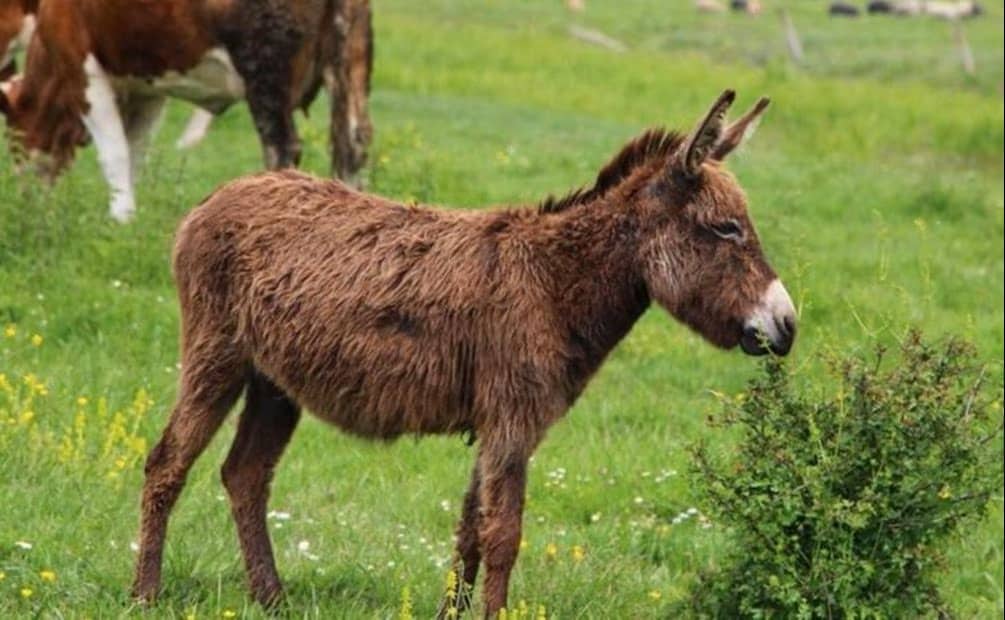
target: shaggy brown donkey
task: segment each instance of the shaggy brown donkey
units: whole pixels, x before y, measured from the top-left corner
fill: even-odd
[[[740,188],[720,164],[763,110],[766,99],[728,128],[723,120],[735,93],[725,92],[690,136],[651,130],[627,145],[600,173],[594,186],[528,210],[448,211],[405,205],[292,171],[258,174],[224,185],[186,218],[177,234],[174,263],[182,315],[182,367],[179,399],[162,437],[147,458],[135,595],[148,600],[157,594],[167,519],[192,465],[246,387],[246,403],[231,450],[222,468],[254,598],[265,604],[276,603],[282,592],[266,527],[266,504],[272,472],[299,419],[301,406],[350,433],[388,441],[403,434],[474,433],[480,444],[457,535],[457,567],[465,585],[473,585],[480,562],[485,564],[484,609],[490,617],[506,604],[509,575],[518,554],[528,459],[549,427],[567,411],[598,367],[653,300],[716,345],[753,354],[789,352],[795,333],[793,304],[763,255]]]

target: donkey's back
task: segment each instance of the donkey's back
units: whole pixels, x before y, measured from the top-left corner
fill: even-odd
[[[546,344],[547,304],[534,276],[530,233],[533,213],[525,211],[473,212],[447,211],[408,206],[354,191],[340,183],[286,171],[249,176],[221,187],[186,218],[178,231],[174,258],[183,318],[184,343],[196,343],[214,334],[226,334],[234,352],[299,403],[346,430],[366,436],[391,438],[407,432],[423,433],[471,431],[478,427],[481,399],[497,398],[491,385],[479,385],[479,377],[507,377],[514,364],[530,377],[546,376],[548,362],[529,354]]]

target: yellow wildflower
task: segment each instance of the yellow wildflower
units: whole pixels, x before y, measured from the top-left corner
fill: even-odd
[[[950,488],[945,484],[938,493],[938,498],[945,500],[951,499],[952,495]]]
[[[401,597],[401,605],[398,616],[399,620],[414,620],[412,609],[411,596],[409,587],[405,586],[402,590]]]
[[[33,373],[28,373],[23,376],[24,383],[30,390],[32,393],[43,396],[47,395],[48,393],[47,389],[43,382]]]
[[[662,592],[654,589],[649,591],[648,596],[651,600],[655,601],[659,601],[662,597]]]
[[[51,583],[56,582],[56,573],[51,570],[42,570],[39,574],[40,578],[44,581]]]
[[[31,338],[31,342],[33,346],[38,347],[43,343],[43,337],[39,334],[35,333]]]
[[[76,399],[76,403],[79,407],[83,407],[87,405],[88,401],[87,397],[81,396]]]
[[[30,410],[25,410],[27,411],[22,412],[20,416],[19,420],[22,425],[27,425],[31,423],[35,416],[34,412]]]
[[[558,548],[556,544],[552,543],[548,543],[545,548],[545,553],[548,558],[553,560],[557,556],[558,552]]]
[[[585,550],[582,546],[578,545],[574,545],[571,550],[571,554],[572,558],[575,562],[582,562],[585,558]]]
[[[32,589],[27,587],[24,587],[20,589],[20,593],[21,597],[26,599],[29,598],[33,595],[33,591]]]
[[[193,612],[190,612],[192,613],[189,613],[185,616],[186,620],[196,620],[197,615]]]
[[[0,581],[3,581],[6,577],[6,575],[4,571],[0,571]]]
[[[520,550],[524,550],[528,548],[529,544],[525,538],[521,538],[520,544],[519,546]]]
[[[229,609],[225,609],[221,614],[223,618],[235,618],[238,614],[234,611]]]
[[[458,615],[458,610],[456,604],[458,589],[458,577],[456,571],[452,569],[447,572],[445,585],[446,589],[446,606],[447,604],[446,614],[447,618],[456,618]]]
[[[4,336],[7,338],[14,338],[17,333],[17,329],[16,325],[11,323],[6,325],[4,329]]]

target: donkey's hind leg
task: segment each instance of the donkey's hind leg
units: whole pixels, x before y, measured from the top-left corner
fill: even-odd
[[[282,597],[282,587],[277,573],[266,521],[267,499],[274,468],[290,439],[300,417],[300,407],[261,374],[253,373],[249,383],[245,408],[241,416],[236,437],[222,469],[222,478],[230,498],[232,514],[236,524],[252,595],[257,601],[266,606],[274,605]]]
[[[178,401],[160,440],[148,455],[145,467],[146,476],[142,498],[140,544],[133,595],[141,600],[150,601],[156,597],[160,581],[163,546],[169,514],[183,487],[190,467],[208,444],[238,397],[245,383],[247,370],[242,360],[234,354],[226,354],[228,347],[222,342],[214,347],[204,342],[185,351]]]

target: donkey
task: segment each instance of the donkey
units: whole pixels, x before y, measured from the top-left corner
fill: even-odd
[[[35,14],[35,29],[28,44],[24,73],[0,83],[0,111],[6,118],[11,148],[19,165],[26,159],[49,182],[70,164],[77,148],[92,139],[111,192],[110,213],[118,221],[129,221],[135,212],[134,179],[141,165],[149,134],[161,115],[167,96],[184,99],[217,114],[242,98],[246,99],[259,137],[266,167],[272,169],[298,165],[301,148],[293,118],[296,107],[306,110],[324,84],[331,101],[330,148],[333,174],[350,180],[363,167],[372,129],[366,109],[372,63],[372,33],[369,0],[162,0],[140,3],[129,0],[76,0],[72,1],[0,0],[5,23]]]
[[[146,459],[139,552],[133,594],[146,601],[158,592],[166,522],[190,469],[245,388],[245,407],[222,471],[254,599],[269,606],[282,595],[266,525],[266,505],[272,473],[305,407],[346,432],[388,441],[404,434],[469,433],[480,443],[457,530],[456,567],[466,589],[473,587],[480,563],[485,563],[484,610],[490,617],[506,605],[509,576],[518,553],[528,460],[549,427],[569,409],[606,356],[653,301],[720,348],[740,347],[748,354],[788,354],[797,327],[792,301],[763,255],[738,183],[720,164],[768,106],[766,98],[730,126],[724,116],[736,95],[726,90],[689,136],[652,129],[631,142],[600,172],[594,185],[528,209],[463,212],[404,205],[293,171],[263,173],[224,184],[184,219],[177,234],[172,261],[180,298],[182,367],[178,400],[160,440]]]

